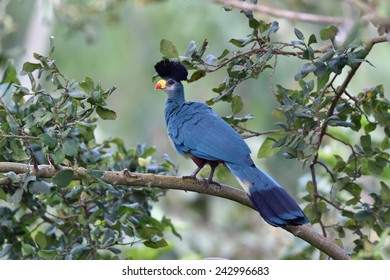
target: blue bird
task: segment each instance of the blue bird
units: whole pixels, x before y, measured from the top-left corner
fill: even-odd
[[[276,227],[283,227],[287,225],[301,225],[309,222],[306,216],[291,196],[271,177],[255,166],[250,156],[250,149],[239,134],[227,123],[222,119],[205,103],[197,102],[185,102],[184,89],[181,81],[187,80],[188,73],[184,65],[179,62],[165,59],[155,65],[156,72],[162,79],[156,83],[155,88],[164,90],[167,95],[164,111],[168,134],[172,141],[178,153],[183,156],[191,158],[197,166],[196,170],[189,176],[195,179],[199,171],[207,164],[212,168],[207,183],[214,183],[213,178],[215,168],[220,164],[226,165],[245,190],[254,206],[266,222]]]

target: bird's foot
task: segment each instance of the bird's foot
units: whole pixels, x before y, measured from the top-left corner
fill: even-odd
[[[219,191],[222,187],[222,185],[220,183],[213,180],[211,180],[208,178],[207,178],[203,180],[207,188],[208,187],[211,185],[217,185],[215,186],[219,187]]]
[[[196,176],[192,175],[185,175],[187,176],[182,176],[182,179],[189,179],[194,180],[198,183],[200,183],[200,181]]]
[[[222,186],[220,183],[213,180],[208,179],[210,178],[199,179],[195,176],[191,175],[185,175],[187,176],[182,176],[182,179],[187,179],[194,180],[198,183],[202,183],[206,186],[204,187],[209,187],[211,185],[215,185],[219,187],[221,190]]]

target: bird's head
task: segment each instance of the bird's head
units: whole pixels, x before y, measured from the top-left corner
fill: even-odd
[[[154,67],[158,75],[162,78],[155,84],[155,89],[161,89],[168,93],[174,92],[178,90],[182,89],[181,81],[186,80],[188,73],[184,65],[177,61],[173,61],[166,59],[157,63]]]

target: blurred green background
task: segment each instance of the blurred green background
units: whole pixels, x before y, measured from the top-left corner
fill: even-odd
[[[113,137],[121,137],[129,147],[144,144],[157,147],[157,161],[165,152],[177,165],[179,175],[189,174],[195,167],[193,163],[178,156],[171,146],[166,135],[163,111],[165,96],[159,91],[154,91],[152,78],[155,73],[153,65],[162,58],[158,47],[161,39],[168,39],[176,45],[180,54],[184,53],[190,41],[194,40],[199,46],[205,38],[210,42],[206,54],[218,55],[226,48],[234,48],[228,41],[232,38],[239,38],[251,33],[246,17],[238,11],[225,11],[221,6],[198,0],[136,1],[75,1],[46,1],[0,0],[1,31],[0,53],[14,60],[19,70],[25,61],[32,61],[33,52],[47,54],[51,35],[55,38],[55,57],[57,65],[69,78],[80,81],[88,76],[101,83],[104,89],[115,85],[117,89],[109,100],[109,107],[117,112],[117,121],[100,121],[96,136],[101,140]],[[282,230],[272,228],[264,223],[257,213],[235,203],[221,199],[198,194],[170,191],[154,207],[154,216],[166,216],[172,219],[183,239],[171,236],[169,248],[155,250],[136,246],[129,249],[134,258],[144,259],[155,258],[196,258],[221,257],[238,259],[253,258],[279,259],[286,255],[290,255],[308,245]],[[242,96],[245,105],[242,115],[253,114],[255,118],[247,123],[247,128],[257,131],[272,129],[275,121],[271,114],[275,104],[271,88],[278,83],[290,88],[297,87],[293,78],[294,74],[303,62],[291,58],[280,58],[274,75],[267,71],[257,80],[249,80],[237,88],[236,92]],[[299,162],[286,159],[279,154],[272,158],[255,162],[269,173],[296,197],[301,197],[304,190],[305,177],[308,173]],[[356,92],[384,82],[385,92],[390,92],[389,69],[389,44],[381,44],[376,47],[375,56],[367,57],[375,68],[366,63],[362,66],[349,90]],[[187,100],[207,100],[215,96],[212,91],[224,78],[224,71],[218,71],[197,82],[185,85]],[[320,4],[316,1],[291,1],[276,4],[271,1],[262,2],[287,8],[333,15],[343,15],[337,0]],[[277,34],[282,42],[294,39],[293,31],[294,25],[308,34],[317,33],[323,26],[310,24],[294,23],[279,19],[280,30]],[[262,138],[252,138],[247,141],[255,158]],[[222,116],[230,114],[230,104],[217,104],[213,108]],[[238,186],[236,182],[229,177],[223,181]],[[264,21],[274,20],[260,15]],[[368,28],[369,32],[375,33],[375,29]],[[28,78],[23,81],[29,86]]]

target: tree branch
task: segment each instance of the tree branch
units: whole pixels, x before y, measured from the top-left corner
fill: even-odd
[[[127,169],[122,171],[104,171],[101,180],[112,185],[143,186],[152,188],[155,187],[165,189],[172,189],[188,191],[211,195],[231,200],[254,209],[253,205],[244,191],[225,185],[221,187],[213,185],[207,187],[204,183],[199,183],[194,180],[170,176],[164,176],[152,174],[136,173],[129,172]],[[304,240],[329,256],[334,259],[350,259],[349,255],[329,239],[322,236],[307,226],[286,226],[283,229]],[[58,171],[53,166],[47,165],[39,165],[38,170],[34,170],[33,165],[9,162],[0,162],[0,172],[13,172],[17,174],[23,174],[29,171],[35,176],[43,178],[52,178]],[[73,169],[69,167],[61,167],[62,170],[68,169],[74,171],[74,180],[87,177],[89,172],[84,168],[79,168]],[[10,184],[11,181],[8,177],[0,179],[0,186]]]
[[[295,21],[299,21],[315,23],[340,24],[346,21],[346,17],[328,16],[306,13],[298,12],[287,10],[278,9],[274,7],[270,7],[263,5],[257,5],[246,2],[234,0],[215,0],[212,2],[217,2],[224,6],[242,10],[246,10],[268,15],[278,18],[283,18]]]
[[[263,5],[246,2],[239,0],[209,0],[209,1],[218,3],[224,6],[241,10],[257,12],[258,13],[268,15],[277,18],[284,18],[289,20],[323,24],[341,24],[347,21],[358,21],[366,23],[372,21],[377,24],[384,23],[388,22],[388,19],[379,17],[373,8],[361,1],[357,0],[344,0],[357,7],[367,14],[358,19],[351,18],[339,16],[330,16],[315,14],[298,12],[294,11],[279,9],[274,7],[270,7]]]

